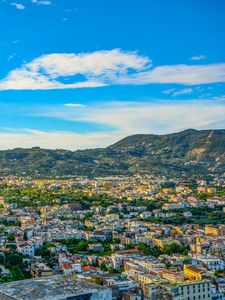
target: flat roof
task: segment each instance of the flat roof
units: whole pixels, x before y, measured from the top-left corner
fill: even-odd
[[[97,292],[106,289],[106,288],[96,284],[81,280],[75,280],[72,276],[52,275],[54,276],[40,277],[40,278],[24,280],[12,282],[0,285],[0,299],[8,300],[12,299],[19,300],[57,300],[66,298],[66,297],[79,295]]]

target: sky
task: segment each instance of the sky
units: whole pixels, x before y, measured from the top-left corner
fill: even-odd
[[[0,150],[21,147],[25,148],[37,146],[50,149],[61,148],[73,150],[108,146],[122,138],[134,134],[166,134],[190,128],[201,129],[221,129],[225,127],[225,0],[61,0],[0,0]]]

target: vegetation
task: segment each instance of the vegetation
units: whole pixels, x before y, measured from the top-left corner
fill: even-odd
[[[0,257],[0,264],[4,266],[7,269],[9,269],[10,273],[9,275],[1,275],[1,270],[0,273],[0,283],[3,283],[12,281],[17,280],[21,280],[26,279],[31,277],[31,274],[27,271],[27,264],[25,264],[22,259],[27,257],[25,255],[16,253],[17,254],[11,253],[7,253],[3,256],[2,254]]]
[[[133,174],[137,171],[136,167],[138,164],[138,171],[145,173],[155,173],[184,174],[208,174],[208,171],[212,166],[217,174],[223,172],[225,164],[224,158],[225,130],[203,130],[199,131],[190,129],[178,133],[163,135],[142,134],[138,135],[130,136],[105,149],[95,149],[71,151],[65,150],[49,150],[36,147],[29,149],[22,149],[18,148],[12,150],[0,151],[0,175],[11,175],[45,177],[50,177],[70,175],[86,175],[91,177],[100,175]]]
[[[151,247],[148,245],[144,243],[139,243],[138,246],[140,251],[145,255],[150,255],[156,257],[158,257],[163,254],[170,255],[176,254],[180,254],[185,256],[187,255],[189,250],[190,250],[188,246],[184,246],[184,245],[174,242],[167,245],[165,245],[161,250],[159,247],[155,246]]]

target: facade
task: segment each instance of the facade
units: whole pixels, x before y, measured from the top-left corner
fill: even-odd
[[[196,280],[202,280],[204,276],[204,272],[200,269],[192,265],[189,265],[185,264],[184,267],[184,277],[185,279]]]
[[[36,278],[41,277],[49,276],[53,275],[53,273],[51,269],[52,268],[49,268],[46,264],[42,263],[35,263],[31,265],[31,272],[32,278]]]
[[[210,225],[206,225],[208,226],[205,226],[205,234],[208,235],[223,236],[225,235],[225,226],[219,225],[221,226],[217,225],[213,225],[215,226]]]
[[[25,244],[18,246],[18,252],[23,254],[26,255],[31,256],[29,257],[34,257],[35,253],[35,250],[33,245]]]
[[[200,260],[208,270],[214,270],[212,271],[219,270],[224,270],[225,266],[225,262],[221,259],[214,257],[203,257],[205,258],[201,258]]]
[[[171,285],[169,290],[181,296],[181,299],[186,300],[210,300],[212,299],[211,290],[211,285],[210,281],[204,280],[206,281],[198,281],[200,282],[194,281],[192,282],[182,283],[175,285]]]

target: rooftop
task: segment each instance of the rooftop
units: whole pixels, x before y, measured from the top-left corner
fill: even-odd
[[[66,299],[66,297],[80,295],[88,293],[94,293],[106,289],[101,286],[88,282],[80,280],[76,280],[72,277],[68,277],[59,275],[51,276],[33,279],[18,281],[4,284],[0,285],[0,299],[9,300],[13,299],[18,300],[53,300]]]

